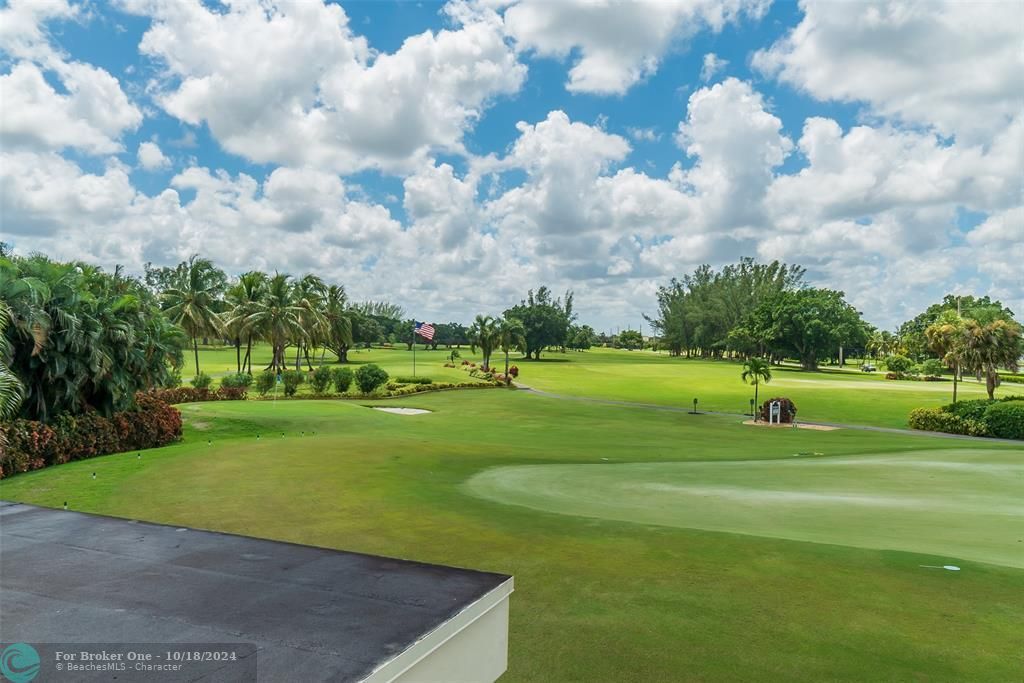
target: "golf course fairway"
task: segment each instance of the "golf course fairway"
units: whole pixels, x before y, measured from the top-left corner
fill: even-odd
[[[567,515],[869,548],[919,552],[947,559],[967,559],[1014,567],[1024,567],[1024,466],[1018,453],[1002,450],[963,449],[821,458],[809,453],[778,460],[736,461],[521,465],[491,468],[473,476],[465,486],[470,493],[496,502]]]

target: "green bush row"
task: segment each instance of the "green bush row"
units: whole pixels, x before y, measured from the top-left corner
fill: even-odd
[[[987,436],[1011,439],[1024,439],[1024,396],[1007,396],[997,400],[980,399],[963,401],[938,408],[919,408],[912,411],[909,418],[910,427],[915,429],[973,436]]]
[[[428,377],[397,376],[396,376],[393,381],[399,384],[432,384],[432,379]]]

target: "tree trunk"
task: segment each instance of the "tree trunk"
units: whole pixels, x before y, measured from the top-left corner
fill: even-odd
[[[756,423],[758,420],[759,407],[758,396],[759,382],[755,381],[754,385],[755,387],[755,397],[753,414],[754,420]]]
[[[247,339],[247,349],[245,358],[245,362],[247,369],[248,374],[252,375],[251,359],[252,337],[250,334]]]
[[[955,404],[957,401],[957,390],[958,386],[959,366],[957,363],[954,367],[953,388],[953,403]]]
[[[196,376],[198,376],[200,371],[199,368],[198,345],[197,338],[193,337],[194,354],[196,371]]]
[[[505,378],[506,386],[510,386],[510,379],[508,374],[509,368],[509,352],[505,350]]]
[[[986,388],[989,399],[994,401],[994,392],[996,387],[997,375],[995,371],[986,371]]]
[[[242,370],[241,369],[241,353],[240,351],[241,347],[241,343],[240,338],[235,338],[236,356],[236,372],[240,374]]]

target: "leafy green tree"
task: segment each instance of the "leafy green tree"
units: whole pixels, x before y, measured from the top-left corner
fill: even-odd
[[[525,329],[521,321],[514,318],[505,318],[498,323],[497,328],[497,334],[498,346],[504,354],[505,358],[505,381],[507,386],[511,383],[511,379],[508,375],[509,369],[509,354],[511,350],[516,349],[522,350],[526,346]]]
[[[999,382],[998,369],[1003,368],[1013,371],[1017,370],[1022,351],[1020,326],[1016,322],[998,319],[986,324],[967,318],[964,322],[964,350],[963,357],[966,370],[983,373],[986,379],[986,389],[989,399],[994,399],[994,391]]]
[[[636,330],[624,330],[617,335],[616,347],[632,350],[642,348],[643,344],[643,339],[641,333]]]
[[[521,320],[525,331],[526,345],[524,351],[526,357],[538,360],[543,349],[554,346],[566,347],[569,328],[575,318],[573,311],[574,296],[571,291],[566,293],[564,299],[555,298],[546,286],[542,286],[536,292],[530,290],[526,299],[504,312],[504,317]]]
[[[758,394],[760,382],[768,383],[772,380],[772,375],[769,362],[762,358],[756,357],[751,357],[744,362],[741,377],[743,382],[753,385],[755,389],[754,405],[759,407]],[[757,412],[755,409],[754,414],[754,420],[757,420]]]
[[[308,369],[313,369],[309,356],[310,349],[328,341],[328,332],[327,321],[323,312],[327,288],[322,279],[315,275],[307,274],[295,283],[293,294],[295,305],[298,310],[299,324],[293,335],[293,341],[296,347],[295,364],[296,371],[300,368],[300,352],[302,353]]]
[[[750,318],[761,304],[783,292],[794,291],[803,286],[804,270],[798,266],[791,266],[776,261],[761,265],[749,258],[745,258],[716,272],[708,265],[702,265],[691,274],[673,280],[658,289],[658,315],[653,318],[645,316],[659,336],[660,345],[673,355],[698,354],[704,357],[719,357],[729,350],[748,355],[765,353],[767,340],[756,334],[762,329],[750,324]]]
[[[591,326],[587,325],[571,325],[567,334],[568,340],[567,346],[571,349],[578,351],[588,350],[597,342],[597,335]]]
[[[198,339],[203,336],[217,334],[222,330],[222,322],[218,315],[219,299],[223,291],[226,279],[222,271],[216,268],[210,260],[193,255],[169,282],[173,285],[160,294],[168,318],[183,329],[192,338],[196,374],[200,373],[198,349]]]
[[[751,316],[751,326],[769,349],[780,356],[792,355],[798,358],[802,366],[808,370],[816,370],[820,359],[835,351],[859,328],[865,337],[864,324],[858,311],[844,301],[843,292],[825,289],[808,288],[794,291],[783,291],[761,303]]]
[[[497,321],[490,316],[477,315],[469,330],[469,336],[471,347],[474,353],[478,347],[482,355],[482,366],[484,371],[490,371],[490,358],[499,341]]]

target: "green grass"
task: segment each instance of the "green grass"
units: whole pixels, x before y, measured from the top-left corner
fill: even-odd
[[[963,442],[860,431],[759,430],[728,417],[699,416],[550,399],[521,392],[493,391],[425,395],[387,403],[435,410],[433,415],[392,416],[345,401],[229,402],[182,406],[187,425],[184,442],[169,447],[78,462],[0,481],[1,498],[96,512],[515,574],[508,681],[843,680],[1016,680],[1022,672],[1020,625],[1024,620],[1024,570],[997,562],[977,562],[978,548],[1006,544],[1006,528],[1022,528],[1019,513],[1009,511],[989,540],[950,532],[948,514],[930,526],[895,506],[888,514],[892,534],[859,534],[857,517],[842,500],[818,501],[808,513],[826,515],[816,543],[803,540],[808,524],[797,515],[764,509],[765,520],[743,526],[727,501],[709,498],[669,506],[658,518],[627,522],[621,514],[566,514],[564,499],[556,512],[476,495],[467,483],[504,467],[536,466],[547,482],[559,480],[547,467],[565,467],[558,491],[596,487],[613,511],[621,494],[612,472],[640,485],[657,482],[780,491],[849,491],[887,497],[905,494],[939,499],[943,490],[962,508],[973,495],[986,508],[996,496],[1024,496],[1020,473],[992,478],[967,470],[962,479],[920,465],[921,461],[1019,466],[1024,449],[994,446],[966,455]],[[816,481],[815,466],[792,455],[817,452],[829,477]],[[654,359],[660,368],[717,367]],[[734,526],[729,532],[700,528],[719,518]],[[921,568],[921,564],[961,565],[959,573]],[[539,378],[559,363],[526,365]],[[623,365],[608,354],[609,370]]]
[[[756,462],[736,461],[526,465],[492,468],[470,478],[469,492],[502,503],[564,514],[872,548],[909,550],[941,556],[953,551],[959,557],[1024,569],[1024,483],[1024,465],[1019,452],[967,449],[951,451],[922,450],[898,455],[881,454],[829,457],[793,454],[794,458]]]
[[[520,382],[534,388],[568,395],[692,408],[692,398],[698,398],[700,409],[735,413],[748,412],[754,389],[741,381],[742,365],[737,362],[673,358],[664,353],[645,351],[627,351],[599,348],[585,352],[547,353],[541,362],[512,358],[521,370]],[[905,428],[910,411],[918,407],[936,407],[952,402],[952,382],[886,381],[883,372],[866,374],[849,364],[845,369],[827,368],[811,373],[790,365],[772,368],[773,381],[760,387],[760,401],[778,395],[790,397],[797,406],[799,419]],[[411,374],[412,358],[403,348],[360,350],[349,353],[353,365],[376,362],[393,376]],[[473,381],[465,370],[443,367],[448,351],[417,351],[417,373],[439,381]],[[205,372],[219,376],[235,370],[234,348],[200,350],[200,363]],[[984,385],[971,380],[960,384],[961,399],[985,398]],[[269,363],[270,353],[265,345],[257,345],[254,368]],[[1024,394],[1024,385],[1003,384],[996,395]],[[466,348],[460,350],[463,359],[479,362],[481,358]],[[182,376],[191,378],[192,368],[186,364]],[[308,384],[300,389],[300,395],[312,393]],[[493,358],[494,363],[503,368],[503,358]]]

